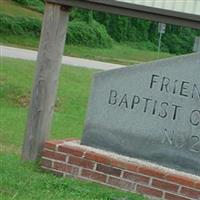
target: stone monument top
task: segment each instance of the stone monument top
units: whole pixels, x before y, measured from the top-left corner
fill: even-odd
[[[145,64],[105,72],[97,73],[94,79],[83,137],[81,143],[85,145],[140,159],[150,161],[168,167],[198,175],[200,175],[200,53],[166,59]]]

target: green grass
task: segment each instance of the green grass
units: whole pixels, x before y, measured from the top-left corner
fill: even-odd
[[[42,19],[42,14],[40,14],[40,13],[26,8],[10,0],[0,0],[0,12],[13,16],[27,17],[31,17],[39,19]]]
[[[0,182],[0,199],[3,200],[49,200],[100,200],[111,200],[114,198],[122,199],[122,198],[126,197],[126,200],[145,200],[141,196],[137,195],[120,192],[116,190],[104,187],[97,184],[80,181],[70,178],[62,178],[56,177],[50,174],[42,172],[34,163],[28,162],[24,163],[20,161],[19,156],[15,155],[1,153],[0,156],[1,163],[0,168],[1,179]]]
[[[58,200],[110,200],[115,199],[138,200],[145,200],[142,196],[127,193],[101,186],[97,184],[77,180],[69,178],[65,179],[56,177],[48,173],[42,172],[37,164],[20,161],[20,155],[27,114],[28,104],[30,100],[31,86],[33,81],[35,64],[34,62],[5,58],[1,58],[0,73],[0,164],[0,199],[5,200],[44,200]],[[96,71],[87,69],[75,68],[68,66],[62,68],[56,106],[56,111],[54,117],[51,138],[59,139],[71,137],[81,137],[90,87],[92,77]]]
[[[96,60],[113,63],[128,65],[137,64],[143,62],[147,62],[149,61],[158,59],[158,55],[157,52],[136,49],[131,47],[126,44],[121,44],[115,43],[112,48],[105,49],[101,48],[93,48],[82,46],[69,45],[65,45],[65,47],[64,54],[70,56],[91,59]],[[23,36],[8,35],[0,34],[0,43],[4,45],[12,46],[22,48],[38,50],[37,49],[39,43],[39,39],[37,38],[26,36],[21,37]],[[172,56],[171,54],[165,53],[161,53],[159,58],[166,58]]]
[[[37,49],[39,45],[39,39],[35,37],[16,35],[11,35],[9,34],[7,35],[0,33],[0,44],[4,45],[9,46],[20,48],[30,49],[37,50]]]
[[[158,53],[156,52],[146,50],[142,50],[136,49],[131,47],[126,44],[123,44],[115,43],[113,47],[109,49],[92,48],[88,47],[75,46],[71,45],[66,45],[65,48],[65,54],[77,57],[81,55],[81,57],[97,60],[99,60],[107,62],[125,64],[125,65],[134,64],[150,61],[158,59]],[[167,53],[161,53],[159,58],[164,58],[173,56]]]
[[[32,49],[37,50],[37,48],[39,45],[39,39],[34,37],[26,36],[9,35],[9,34],[7,35],[0,33],[0,44],[10,46],[19,48]]]
[[[0,99],[1,111],[5,117],[1,118],[0,138],[0,142],[4,144],[10,144],[18,146],[21,146],[21,138],[23,137],[25,120],[26,120],[27,106],[30,100],[31,88],[32,83],[34,75],[34,62],[30,62],[19,60],[3,58],[2,61],[2,66],[0,72],[0,82],[1,86]],[[56,109],[51,137],[54,138],[63,138],[72,136],[76,137],[80,137],[82,132],[85,112],[86,107],[88,98],[91,78],[95,71],[91,70],[75,68],[69,66],[67,67],[63,67],[60,78],[60,86],[58,90],[58,95],[56,103]],[[16,115],[19,120],[16,125]],[[68,123],[72,125],[68,126]],[[14,133],[17,131],[17,134]]]

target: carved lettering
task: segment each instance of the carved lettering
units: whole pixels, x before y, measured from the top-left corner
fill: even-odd
[[[147,112],[147,108],[149,104],[150,101],[151,103],[152,99],[148,98],[143,98],[145,101],[144,112]]]
[[[200,88],[197,87],[197,84],[194,84],[192,93],[192,97],[193,99],[196,95],[200,100]]]
[[[128,103],[127,94],[125,94],[122,98],[119,104],[119,106],[120,106],[124,105],[127,109],[128,107]]]
[[[154,74],[151,76],[150,85],[150,89],[158,90],[159,91],[166,94],[170,94],[177,95],[181,97],[192,98],[198,97],[200,100],[200,87],[198,87],[196,83],[190,83],[189,81],[181,80],[172,80],[168,77],[164,76],[162,77],[158,75]]]
[[[172,136],[174,132],[172,132],[172,135],[169,135],[169,133],[167,129],[164,129],[164,133],[163,131],[164,135],[164,137],[162,143],[162,144],[166,144],[173,145],[173,137]]]
[[[140,102],[140,97],[135,95],[133,98],[131,106],[131,109],[134,109],[135,107],[136,104],[137,106]]]
[[[190,122],[193,126],[197,126],[200,125],[200,110],[193,110],[190,116]]]
[[[164,118],[168,117],[167,116],[167,107],[170,105],[166,102],[162,102],[161,105],[161,110],[159,114],[159,117]]]
[[[165,87],[165,92],[168,93],[169,91],[169,89],[170,79],[166,77],[163,77],[160,91],[163,91]]]
[[[153,115],[157,114],[156,113],[156,110],[158,102],[159,101],[155,100],[154,103],[152,114]]]
[[[200,137],[195,135],[189,136],[182,132],[177,133],[176,134],[174,130],[169,130],[166,128],[162,130],[163,136],[163,138],[161,142],[162,144],[169,145],[178,149],[183,149],[187,148],[187,150],[195,153],[199,153],[200,151]]]
[[[173,94],[176,94],[177,88],[177,86],[178,80],[176,80],[174,81]]]
[[[144,113],[148,113],[148,114],[153,116],[157,116],[162,119],[169,117],[169,119],[173,120],[173,121],[177,120],[180,115],[183,108],[183,106],[174,104],[168,104],[170,103],[164,101],[162,102],[146,97],[141,97],[137,95],[130,95],[126,93],[119,93],[117,90],[111,89],[109,93],[108,101],[109,105],[123,107],[134,111],[137,105],[137,111],[140,111]],[[194,118],[194,113],[192,113],[191,119],[191,123],[195,124],[196,123],[197,123]]]
[[[198,136],[191,136],[192,144],[190,151],[199,152],[200,152],[200,137]]]
[[[115,90],[110,90],[109,101],[110,106],[111,105],[115,105],[117,102],[117,91]]]
[[[190,83],[185,81],[183,81],[181,85],[180,94],[182,96],[188,97],[189,90],[188,92],[189,88],[188,88]]]
[[[151,79],[150,88],[153,88],[153,84],[156,83],[157,83],[157,79],[155,79],[159,77],[160,76],[153,74]]]
[[[174,104],[171,106],[175,108],[174,109],[173,120],[176,120],[178,112],[179,110],[180,112],[180,109],[184,107],[180,106]]]

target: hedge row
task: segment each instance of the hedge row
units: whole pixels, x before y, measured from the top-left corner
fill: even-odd
[[[90,47],[99,47],[104,48],[102,47],[108,48],[112,47],[113,42],[111,38],[108,34],[104,26],[97,22],[93,20],[89,24],[83,21],[77,21],[73,20],[69,25],[68,35],[67,39],[67,43],[72,44],[81,45],[83,44]]]
[[[69,23],[68,32],[68,36],[66,41],[68,44],[72,44],[90,46],[96,47],[105,48],[111,47],[113,42],[111,38],[108,34],[104,26],[97,22],[93,20],[89,24],[85,22],[81,21],[77,21],[75,20]],[[9,35],[10,34],[15,35],[34,36],[39,37],[41,30],[41,28],[42,24],[40,20],[26,17],[27,18],[21,17],[14,17],[3,14],[0,13],[0,33]]]
[[[23,35],[38,36],[40,35],[41,27],[41,21],[37,19],[33,18],[25,17],[27,18],[21,17],[14,17],[3,14],[0,13],[0,25],[1,23],[0,29],[0,33],[6,34],[9,35],[9,34],[16,35]]]

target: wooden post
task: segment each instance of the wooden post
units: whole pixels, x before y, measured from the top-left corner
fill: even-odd
[[[61,63],[65,41],[67,29],[67,24],[69,16],[69,8],[61,6],[56,4],[46,3],[42,29],[40,42],[37,61],[37,65],[36,74],[32,95],[26,129],[25,134],[23,147],[22,152],[22,160],[36,160],[40,154],[44,142],[47,138],[50,131],[56,96],[56,92],[57,88]]]

